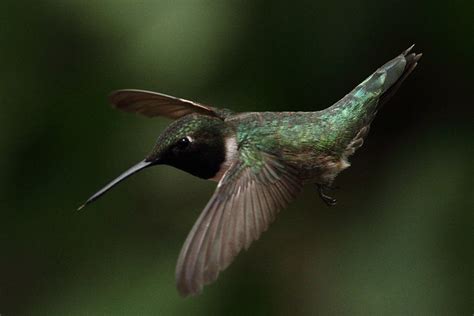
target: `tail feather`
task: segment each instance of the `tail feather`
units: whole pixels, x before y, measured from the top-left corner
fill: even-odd
[[[398,89],[402,83],[415,68],[422,54],[411,53],[413,45],[393,59],[388,62],[379,68],[343,98],[324,111],[340,111],[344,109],[348,110],[348,115],[354,117],[361,115],[361,117],[370,118],[375,114],[379,107],[389,99]]]
[[[340,115],[346,123],[344,134],[342,146],[344,147],[344,153],[346,157],[350,156],[363,144],[364,140],[368,133],[371,123],[381,106],[389,100],[395,93],[404,81],[415,68],[422,55],[411,52],[413,45],[399,55],[382,66],[347,95],[330,108],[339,110]]]
[[[417,54],[411,52],[414,46],[414,44],[400,55],[380,68],[378,69],[385,71],[386,75],[386,79],[384,83],[384,91],[379,100],[378,105],[379,107],[388,101],[395,93],[401,85],[403,81],[407,78],[416,67],[422,55],[421,53]]]

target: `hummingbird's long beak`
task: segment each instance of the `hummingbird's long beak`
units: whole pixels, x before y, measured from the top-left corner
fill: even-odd
[[[143,160],[129,169],[123,173],[100,190],[89,198],[84,204],[80,206],[77,210],[81,210],[83,208],[87,205],[96,200],[117,184],[132,175],[146,168],[155,164],[157,163],[153,161],[151,161]]]

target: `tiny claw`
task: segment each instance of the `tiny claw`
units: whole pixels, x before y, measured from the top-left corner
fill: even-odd
[[[86,205],[87,204],[85,204],[81,205],[81,206],[77,208],[77,211],[79,211],[83,209]]]
[[[324,193],[324,189],[336,189],[331,187],[318,184],[317,183],[318,192],[320,197],[326,204],[327,205],[331,207],[331,206],[335,206],[337,203],[337,199],[333,198],[329,196]]]
[[[331,207],[336,205],[337,203],[337,199],[327,196],[326,196],[322,198],[325,203],[329,206]]]

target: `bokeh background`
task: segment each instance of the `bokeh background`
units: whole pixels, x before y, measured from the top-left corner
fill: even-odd
[[[474,311],[472,285],[473,163],[473,61],[474,51],[473,4],[469,1],[276,1],[79,1],[1,1],[0,8],[0,315],[469,315]],[[169,167],[154,168],[133,177],[81,212],[74,211],[87,197],[148,153],[160,132],[170,122],[165,119],[147,119],[113,110],[105,98],[113,89],[134,88],[153,90],[239,111],[321,110],[339,99],[374,70],[412,44],[424,55],[417,69],[377,117],[365,146],[351,159],[352,167],[337,178],[338,207],[326,208],[313,188],[308,186],[298,200],[281,213],[269,231],[198,297],[181,299],[174,287],[175,262],[185,237],[216,186]]]

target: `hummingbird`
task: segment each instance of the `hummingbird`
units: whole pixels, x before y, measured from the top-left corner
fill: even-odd
[[[204,104],[149,91],[130,89],[113,91],[109,98],[112,105],[120,110],[136,113],[149,117],[160,116],[174,120],[159,136],[150,154],[89,198],[79,209],[94,201],[124,179],[146,168],[158,165],[169,165],[201,178],[217,182],[217,188],[192,228],[181,250],[176,267],[176,281],[178,292],[183,296],[199,294],[204,286],[216,280],[220,272],[227,268],[240,251],[248,248],[269,226],[279,211],[287,206],[297,195],[305,184],[314,184],[322,200],[329,206],[335,205],[337,200],[327,194],[338,174],[350,166],[348,159],[362,145],[377,111],[396,91],[416,66],[422,55],[413,53],[412,46],[382,66],[335,104],[321,111],[305,112],[235,112],[228,109],[212,107]]]

